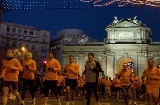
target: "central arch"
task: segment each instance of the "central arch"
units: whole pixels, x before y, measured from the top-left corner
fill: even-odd
[[[122,57],[118,60],[117,65],[118,74],[122,69],[122,65],[127,62],[129,63],[129,62],[133,64],[135,64],[133,59],[130,57]]]

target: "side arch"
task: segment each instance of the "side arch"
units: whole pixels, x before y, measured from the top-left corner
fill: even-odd
[[[120,58],[119,58],[116,63],[117,65],[118,74],[122,69],[122,65],[127,62],[133,62],[135,65],[135,62],[133,58],[132,57],[124,56]]]

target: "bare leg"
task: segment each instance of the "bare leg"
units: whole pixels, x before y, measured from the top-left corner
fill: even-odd
[[[153,97],[153,102],[154,100],[155,105],[158,105],[158,98],[157,97]]]
[[[21,99],[18,91],[16,90],[18,89],[14,90],[13,89],[13,93],[17,98],[17,104],[20,105],[21,103]]]
[[[48,97],[45,97],[44,100],[44,105],[47,105],[48,99]]]
[[[68,85],[66,88],[66,102],[70,101],[69,100],[70,88]]]
[[[148,103],[149,105],[153,105],[153,98],[152,94],[148,94]]]
[[[2,101],[3,104],[1,105],[7,105],[7,96],[9,91],[9,87],[4,87],[2,88],[3,92]]]

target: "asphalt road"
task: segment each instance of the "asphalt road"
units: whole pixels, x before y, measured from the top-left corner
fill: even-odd
[[[124,98],[119,98],[121,99],[117,102],[114,96],[111,96],[109,100],[105,99],[107,98],[101,98],[103,97],[99,96],[101,105],[125,105],[123,99]],[[36,95],[36,105],[44,105],[43,102],[44,104],[44,100],[43,93],[42,93],[38,95]],[[81,97],[76,97],[75,104],[76,105],[86,105],[86,102],[83,96]],[[58,105],[57,101],[54,95],[50,95],[49,98],[48,105]],[[31,101],[31,96],[28,92],[25,99],[25,105],[31,105],[32,99]],[[8,99],[8,104],[6,105],[16,105],[16,100],[12,100]],[[66,105],[65,98],[64,96],[61,96],[61,105]],[[95,98],[91,98],[91,104],[89,105],[95,105],[96,103]],[[139,102],[139,104],[137,105],[147,105],[146,101],[142,101],[144,102]],[[2,99],[2,92],[0,92],[0,99]],[[0,101],[0,105],[2,105],[2,101]],[[133,102],[132,100],[132,105],[134,105]],[[71,101],[70,104],[71,105],[72,105]]]

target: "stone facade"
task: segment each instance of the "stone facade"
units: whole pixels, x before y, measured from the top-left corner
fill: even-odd
[[[5,45],[12,46],[13,49],[15,49],[15,56],[22,59],[22,53],[21,49],[23,46],[26,50],[27,51],[32,53],[33,55],[33,59],[36,60],[37,64],[37,68],[42,70],[43,68],[43,61],[47,59],[48,59],[49,46],[50,38],[50,31],[44,30],[39,30],[32,26],[29,26],[18,24],[13,23],[9,22],[2,22],[0,32],[1,32],[0,37],[0,46],[3,47],[8,47]]]
[[[63,69],[68,62],[68,56],[70,55],[74,55],[76,63],[78,63],[79,66],[82,74],[83,70],[84,72],[84,67],[85,63],[87,60],[87,54],[92,51],[95,55],[95,59],[99,61],[100,62],[105,75],[106,75],[113,78],[117,72],[118,74],[121,69],[122,69],[122,64],[126,62],[127,62],[129,66],[132,70],[137,72],[139,76],[141,76],[143,72],[143,71],[147,66],[147,60],[152,57],[155,61],[155,66],[159,66],[160,56],[160,42],[152,42],[151,37],[150,39],[151,32],[150,28],[149,28],[144,24],[137,20],[136,16],[132,19],[128,18],[119,20],[115,16],[113,21],[114,22],[107,26],[105,30],[107,31],[107,38],[104,39],[104,42],[98,42],[94,40],[93,41],[91,40],[83,41],[82,40],[83,44],[81,44],[74,40],[74,44],[71,40],[72,38],[74,36],[78,40],[77,36],[79,36],[83,37],[85,35],[74,35],[71,38],[67,37],[65,36],[67,35],[61,35],[61,37],[55,37],[51,42],[51,48],[55,53],[55,57],[60,60],[60,62],[62,66]],[[64,38],[66,38],[66,40],[70,40],[66,43],[64,42]]]

